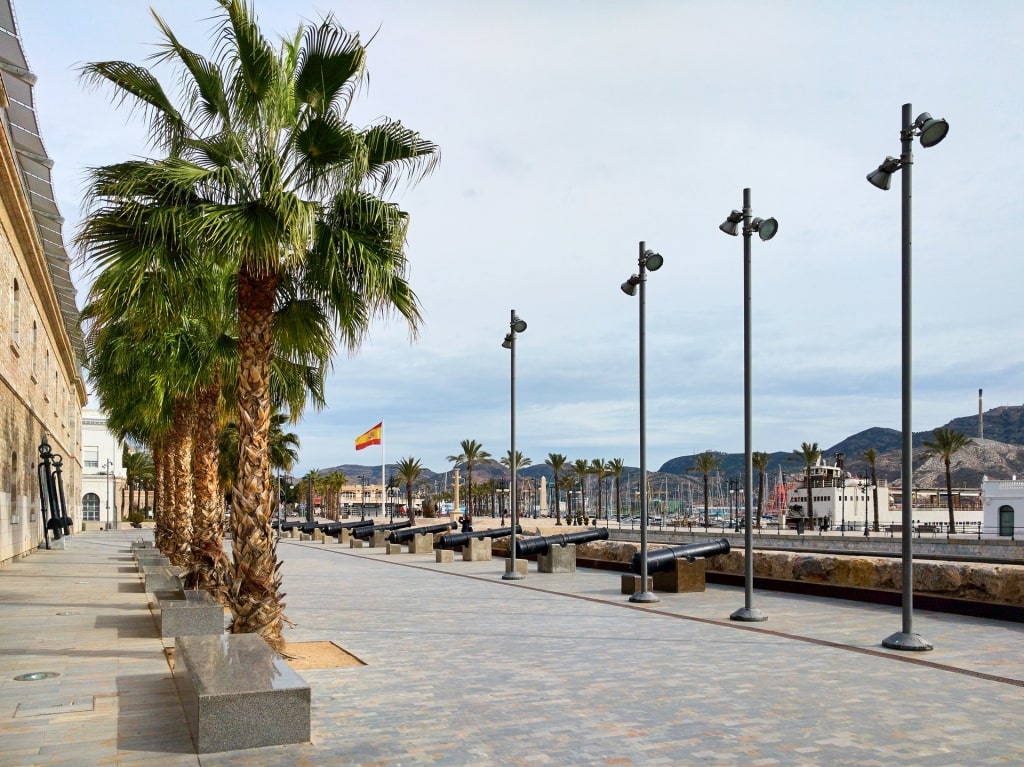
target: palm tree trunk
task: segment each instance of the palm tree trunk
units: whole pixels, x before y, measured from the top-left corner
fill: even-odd
[[[945,470],[947,493],[949,532],[951,535],[955,530],[954,507],[952,493],[951,466],[950,459],[945,459]]]
[[[556,526],[561,526],[562,523],[560,509],[560,495],[559,476],[558,472],[554,472],[554,490],[556,518]]]
[[[167,454],[164,437],[160,437],[154,441],[151,447],[154,464],[154,516],[155,520],[154,535],[154,541],[157,548],[162,552],[166,552],[166,542],[168,515],[165,498],[167,494],[165,470],[166,466]]]
[[[217,381],[198,392],[195,403],[196,411],[193,446],[193,463],[195,498],[195,507],[193,512],[192,569],[189,574],[187,586],[211,591],[221,602],[226,601],[227,560],[223,547],[224,515],[218,479],[218,428],[217,409],[221,383]]]
[[[703,476],[703,491],[704,513],[704,525],[706,529],[709,525],[710,520],[709,517],[709,478],[706,472]]]
[[[758,498],[756,520],[756,528],[759,529],[761,528],[764,493],[765,475],[764,471],[759,470],[758,491]]]
[[[281,583],[270,521],[272,486],[269,440],[271,411],[270,384],[273,333],[272,328],[277,279],[273,274],[255,274],[244,268],[239,274],[238,295],[239,327],[239,378],[238,393],[239,415],[239,463],[236,481],[232,491],[233,505],[231,520],[233,561],[228,605],[233,614],[232,633],[257,633],[276,650],[283,650]]]
[[[194,504],[192,476],[192,430],[193,418],[192,403],[182,398],[175,401],[173,408],[173,452],[174,504],[168,554],[171,564],[186,568],[191,566],[192,519]]]
[[[872,466],[871,478],[873,493],[874,514],[873,515],[873,532],[880,532],[879,521],[878,496],[878,485],[876,472],[874,466]]]

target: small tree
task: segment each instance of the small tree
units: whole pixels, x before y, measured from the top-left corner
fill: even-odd
[[[704,526],[709,527],[709,474],[721,467],[721,457],[711,450],[707,450],[695,456],[693,465],[687,468],[687,471],[701,474],[703,482]]]

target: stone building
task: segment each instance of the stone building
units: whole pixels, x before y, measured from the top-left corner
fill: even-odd
[[[1024,511],[1024,482],[1014,476],[1009,480],[995,480],[983,477],[981,485],[983,516],[983,528],[986,536],[1007,537],[1014,538],[1024,535],[1024,527],[1019,523],[1023,520],[1016,518],[1016,511]]]
[[[84,355],[75,294],[62,237],[63,222],[54,199],[50,172],[51,164],[41,138],[33,101],[34,76],[29,69],[15,22],[10,0],[0,0],[0,137],[0,564],[28,554],[43,541],[37,472],[38,448],[45,436],[54,453],[63,456],[63,479],[68,514],[80,528],[82,472],[80,434],[81,409],[88,398],[80,369]]]

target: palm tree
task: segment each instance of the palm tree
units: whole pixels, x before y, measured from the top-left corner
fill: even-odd
[[[757,507],[756,526],[759,530],[761,526],[762,511],[764,499],[764,489],[766,473],[770,460],[770,456],[767,452],[755,451],[752,454],[752,466],[758,470],[758,494]]]
[[[532,459],[525,457],[521,451],[516,450],[515,473],[521,469],[532,465]],[[512,453],[510,448],[499,462],[510,471],[510,479],[513,472]],[[516,488],[516,507],[521,506],[521,501],[520,490],[518,486]]]
[[[415,525],[413,505],[413,487],[419,480],[423,472],[423,468],[420,460],[409,457],[401,459],[397,464],[394,477],[405,485],[406,497],[406,512],[411,524]]]
[[[811,484],[811,470],[818,462],[821,457],[821,452],[816,442],[812,443],[803,442],[799,450],[793,450],[793,454],[789,459],[801,461],[804,465],[805,473],[805,484],[807,496],[807,513],[809,525],[809,529],[814,529],[813,497],[813,490]]]
[[[586,459],[578,459],[573,463],[571,468],[580,485],[580,504],[576,511],[574,521],[578,524],[586,524],[587,520],[586,504],[585,500],[586,496],[586,476],[592,472],[591,465]]]
[[[615,495],[616,505],[616,518],[617,522],[621,522],[621,484],[622,476],[625,467],[623,459],[619,458],[611,459],[607,464],[608,475],[614,478]]]
[[[862,455],[863,459],[867,462],[870,468],[870,479],[873,491],[874,514],[873,517],[873,532],[879,532],[878,488],[876,466],[878,455],[875,448],[868,448]]]
[[[954,532],[955,528],[954,506],[952,491],[951,462],[953,456],[958,452],[975,442],[965,434],[955,429],[938,428],[933,431],[934,440],[923,440],[923,445],[927,450],[925,458],[938,457],[944,462],[947,493],[947,501],[949,533]]]
[[[590,469],[591,473],[597,477],[597,493],[598,503],[597,518],[602,517],[602,488],[603,482],[610,474],[608,464],[602,459],[592,459]]]
[[[573,524],[574,509],[573,496],[573,491],[576,481],[574,474],[570,472],[567,472],[560,477],[560,486],[565,490],[567,506],[566,510],[565,521],[566,525]]]
[[[268,440],[276,309],[287,301],[305,301],[320,311],[350,350],[358,349],[374,317],[396,311],[415,333],[420,317],[418,300],[407,283],[404,247],[409,215],[381,197],[410,172],[428,172],[437,160],[437,148],[395,121],[357,130],[347,122],[347,110],[365,75],[365,46],[330,17],[283,40],[278,53],[265,37],[244,0],[218,0],[222,17],[217,33],[218,57],[214,62],[185,48],[158,17],[164,41],[158,60],[178,64],[185,108],[179,111],[150,72],[126,62],[100,62],[84,67],[85,79],[114,85],[116,99],[139,105],[149,118],[151,138],[170,155],[166,161],[123,163],[118,173],[126,197],[186,182],[200,199],[201,216],[176,217],[174,208],[163,219],[201,241],[237,274],[238,348],[239,469],[233,496],[232,631],[258,633],[276,649],[282,649],[282,609],[276,558],[269,527],[272,493]]]
[[[553,470],[553,482],[555,502],[556,522],[556,526],[562,525],[560,510],[560,475],[567,465],[568,460],[565,455],[556,453],[550,453],[544,463]]]
[[[467,481],[468,485],[467,492],[466,519],[471,522],[473,515],[473,466],[491,459],[491,454],[483,449],[482,445],[474,440],[467,439],[460,442],[461,452],[456,455],[448,456],[446,460],[455,464],[465,464],[467,471]]]
[[[694,464],[686,469],[686,471],[701,474],[703,483],[704,523],[706,529],[710,523],[709,516],[709,478],[710,474],[720,468],[722,461],[720,456],[713,451],[707,450],[694,456]]]
[[[152,481],[154,470],[153,458],[149,452],[142,450],[130,451],[126,445],[122,457],[122,464],[126,472],[126,481],[129,491],[128,515],[139,510],[138,489],[145,486]]]

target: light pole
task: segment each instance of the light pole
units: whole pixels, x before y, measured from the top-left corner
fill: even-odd
[[[639,441],[640,483],[639,494],[641,521],[641,547],[640,556],[641,582],[639,591],[629,597],[629,601],[640,603],[652,603],[660,601],[652,591],[648,591],[648,505],[646,459],[645,331],[645,291],[647,271],[656,272],[663,264],[664,258],[659,254],[646,249],[644,241],[639,241],[638,273],[633,274],[620,286],[625,295],[635,296],[639,287]]]
[[[844,466],[845,454],[839,451],[836,455],[836,461],[841,473],[841,490],[842,494],[841,501],[841,535],[845,537],[845,485],[846,475]]]
[[[104,464],[105,472],[105,488],[106,492],[105,513],[107,520],[108,529],[116,529],[117,526],[111,516],[110,511],[110,499],[111,491],[110,487],[111,481],[111,473],[112,461],[108,458]]]
[[[869,488],[869,484],[866,479],[863,488],[865,503],[865,518],[864,537],[869,537]]]
[[[901,154],[899,159],[888,156],[878,168],[867,175],[867,181],[884,191],[890,188],[892,173],[901,169],[902,189],[901,225],[902,305],[901,327],[902,345],[902,563],[902,630],[882,640],[882,646],[892,649],[925,651],[933,649],[932,644],[913,632],[912,509],[912,424],[911,420],[912,382],[911,328],[912,276],[912,143],[914,137],[919,136],[923,147],[928,148],[940,143],[948,133],[949,125],[945,119],[936,119],[926,112],[912,119],[912,105],[908,103],[902,106],[901,141]]]
[[[516,407],[516,341],[518,334],[524,332],[527,328],[527,323],[517,316],[516,311],[512,308],[510,315],[509,331],[505,336],[501,347],[510,350],[510,443],[511,485],[510,489],[511,519],[510,568],[502,577],[505,580],[518,580],[524,577],[517,569],[516,552],[517,539],[516,532],[518,521],[517,486],[518,457],[516,453],[516,422],[515,417]]]
[[[361,487],[361,520],[365,520],[366,487],[366,479],[365,475],[360,475]]]
[[[745,606],[730,615],[733,620],[753,622],[766,620],[766,616],[752,605],[753,591],[752,522],[752,494],[753,480],[752,457],[752,399],[751,372],[752,368],[751,299],[752,288],[751,269],[751,236],[756,232],[763,242],[773,238],[778,230],[778,221],[773,218],[752,218],[750,188],[743,188],[743,211],[733,210],[719,228],[728,235],[737,236],[742,230],[743,240],[744,327],[744,457],[745,555],[744,560],[745,582]]]

